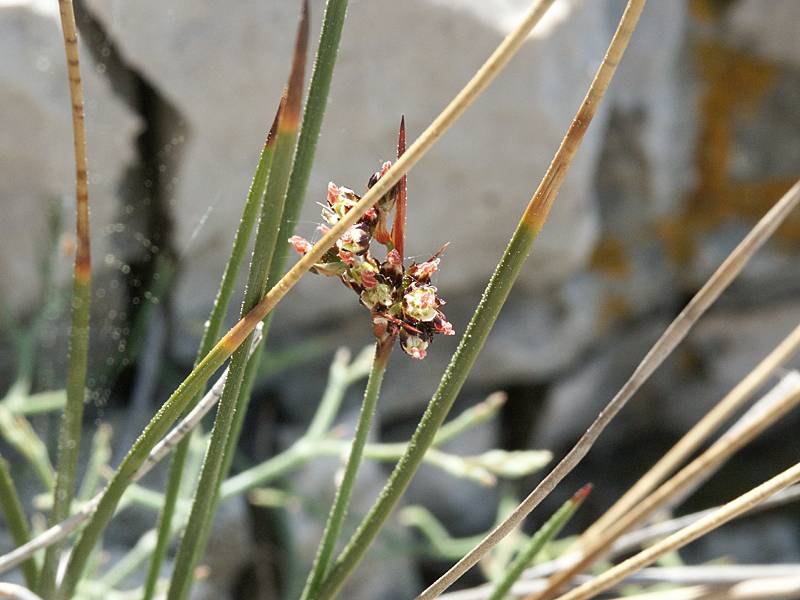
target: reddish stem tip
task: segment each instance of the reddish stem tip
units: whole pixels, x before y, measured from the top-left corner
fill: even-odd
[[[291,71],[289,79],[285,112],[281,119],[281,127],[289,132],[297,129],[299,125],[307,49],[309,33],[309,14],[308,1],[304,0],[301,11],[301,15],[296,36]]]
[[[583,502],[588,496],[591,492],[593,488],[593,484],[587,483],[582,487],[573,495],[572,500],[574,502]]]
[[[407,176],[404,174],[396,185],[397,196],[395,217],[391,233],[393,244],[401,256],[401,260],[405,258],[404,246],[407,198]],[[406,150],[404,114],[401,118],[398,140],[397,151],[397,157],[400,158]]]

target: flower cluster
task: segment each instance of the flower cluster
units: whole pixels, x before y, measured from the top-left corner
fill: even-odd
[[[395,338],[399,338],[402,349],[413,358],[423,359],[434,334],[454,335],[453,327],[446,319],[440,308],[446,303],[439,297],[437,288],[431,283],[431,277],[439,268],[441,250],[425,262],[411,264],[407,269],[388,228],[388,220],[397,200],[397,186],[365,213],[357,223],[346,232],[312,269],[315,273],[337,277],[358,295],[360,301],[371,313],[374,333],[379,342],[392,343]],[[320,225],[319,230],[323,234],[361,200],[355,191],[329,182],[327,194],[327,204],[323,207],[322,216],[326,224]],[[313,245],[301,236],[293,236],[288,240],[299,254],[305,255]],[[386,248],[386,257],[382,261],[372,255],[370,246],[373,239]],[[384,175],[392,163],[387,162],[370,178],[367,189],[371,187]]]

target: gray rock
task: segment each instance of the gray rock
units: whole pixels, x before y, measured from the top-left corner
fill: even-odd
[[[32,0],[20,0],[0,5],[0,103],[3,107],[0,118],[0,190],[4,211],[0,224],[0,293],[5,304],[17,313],[24,313],[39,304],[41,291],[40,266],[48,248],[50,211],[55,209],[63,214],[62,231],[74,232],[74,167],[71,114],[64,53],[57,6],[51,3]],[[95,271],[124,276],[125,260],[116,254],[111,238],[118,228],[121,206],[116,192],[124,173],[134,160],[134,140],[140,128],[140,121],[115,95],[104,76],[103,66],[95,62],[85,47],[81,46],[82,73],[85,87],[89,169],[93,264]],[[68,281],[71,273],[72,253],[62,251],[55,267],[60,282]]]
[[[179,312],[188,319],[204,319],[212,300],[259,150],[285,78],[296,16],[294,3],[243,2],[234,11],[213,2],[178,2],[165,13],[153,0],[141,3],[91,0],[88,6],[109,31],[126,60],[143,74],[187,121],[189,132],[172,201],[179,250],[192,243],[178,292]],[[440,283],[450,296],[481,290],[581,99],[607,41],[605,5],[601,2],[560,2],[547,22],[541,25],[509,69],[411,174],[408,254],[424,257],[446,241],[452,242]],[[328,179],[362,190],[370,173],[393,154],[399,115],[405,112],[411,140],[435,116],[502,38],[525,8],[524,3],[507,1],[488,10],[479,2],[444,3],[432,0],[417,0],[400,4],[387,1],[351,5],[308,197],[297,232],[312,237]],[[585,264],[595,237],[596,219],[590,186],[605,115],[602,110],[573,168],[521,283],[535,288],[564,281]],[[330,292],[331,282],[310,276],[293,293],[277,329],[285,332],[314,316],[325,319],[357,311],[350,296]],[[319,25],[321,2],[312,2],[313,30]],[[445,69],[430,56],[452,56]]]
[[[792,0],[771,0],[766,4],[757,0],[742,0],[734,4],[727,18],[728,33],[735,39],[738,44],[766,58],[800,65],[800,41],[796,34],[796,24],[800,18],[800,5]]]
[[[786,303],[755,311],[733,312],[711,312],[698,323],[687,339],[660,368],[623,410],[603,436],[603,446],[607,448],[620,447],[646,433],[671,436],[681,436],[760,362],[800,321],[800,304]],[[554,449],[574,442],[621,386],[666,326],[666,322],[649,322],[620,336],[616,336],[582,367],[566,376],[554,385],[534,436],[535,446]]]

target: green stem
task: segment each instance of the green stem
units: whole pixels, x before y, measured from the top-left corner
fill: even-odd
[[[468,376],[524,263],[539,232],[545,223],[569,168],[621,59],[642,7],[641,1],[632,11],[628,5],[606,55],[597,71],[588,91],[537,189],[527,207],[504,253],[493,274],[439,385],[413,435],[406,452],[395,467],[379,497],[336,562],[324,584],[322,598],[329,598],[338,591],[363,557],[412,479]]]
[[[286,240],[292,235],[300,213],[305,196],[328,98],[347,8],[348,0],[327,0],[318,46],[310,81],[296,153],[287,191],[283,218],[279,230],[278,243],[270,269],[270,279],[268,288],[272,288],[279,279],[284,270],[289,248]]]
[[[282,188],[282,194],[273,196],[282,199],[283,204],[280,208],[273,206],[268,213],[273,217],[280,215],[279,224],[272,241],[272,253],[265,292],[277,282],[286,262],[288,245],[281,243],[291,235],[298,217],[306,191],[329,92],[333,69],[336,60],[347,4],[347,0],[329,0],[326,7],[321,34],[295,154],[288,181],[269,182],[277,189]],[[222,477],[227,473],[238,441],[252,386],[263,351],[263,344],[250,359],[244,374],[228,434],[226,446],[222,453]],[[264,337],[268,334],[270,319],[266,319]],[[288,144],[287,136],[281,134],[278,143],[283,139]]]
[[[76,491],[77,464],[80,446],[88,359],[91,292],[91,265],[87,152],[83,91],[74,11],[71,0],[59,0],[60,15],[67,67],[71,106],[76,181],[75,196],[76,210],[75,249],[71,303],[71,326],[68,351],[67,397],[59,434],[55,489],[53,493],[53,508],[49,516],[50,526],[55,525],[67,517]],[[39,594],[48,599],[54,591],[56,574],[63,543],[56,543],[47,548],[38,586]]]
[[[27,519],[15,488],[7,461],[0,457],[0,507],[6,520],[6,524],[14,542],[17,546],[21,546],[30,540],[30,534]],[[38,571],[35,559],[31,557],[21,565],[27,586],[33,589],[38,579]]]
[[[155,549],[157,541],[157,532],[154,530],[149,530],[141,536],[135,546],[102,575],[96,582],[102,591],[106,594],[129,577],[133,575],[147,558]]]
[[[188,522],[179,545],[167,600],[181,600],[188,597],[194,580],[193,574],[196,564],[204,552],[218,499],[220,486],[235,446],[232,434],[239,428],[249,397],[241,393],[248,370],[252,373],[253,367],[249,367],[251,333],[244,343],[233,353],[226,383],[219,403],[209,444],[193,500]],[[279,120],[273,158],[257,228],[256,236],[241,315],[246,316],[266,293],[268,272],[275,250],[297,138],[308,26],[307,4],[304,7],[297,35],[291,74]],[[260,354],[257,349],[253,356],[256,360]]]
[[[393,338],[383,343],[376,342],[375,355],[366,388],[350,452],[341,483],[336,493],[316,556],[302,595],[302,600],[316,598],[321,584],[329,569],[336,543],[348,509],[358,469],[362,459],[371,423],[377,403],[385,370],[395,341]]]
[[[51,390],[28,395],[20,395],[9,398],[4,401],[9,410],[16,416],[34,416],[40,414],[61,410],[65,407],[66,399],[66,395],[64,390]]]
[[[492,394],[483,401],[473,406],[466,409],[456,417],[447,423],[443,424],[436,435],[433,444],[438,447],[458,436],[465,431],[474,428],[480,424],[493,419],[505,403],[507,398],[506,394],[501,392],[497,392]]]
[[[279,226],[275,234],[274,249],[269,269],[265,291],[272,288],[279,280],[283,272],[288,253],[288,245],[286,241],[294,231],[305,195],[328,97],[347,6],[347,0],[329,0],[326,6],[320,38],[296,148],[288,178]],[[239,438],[254,383],[266,344],[262,344],[254,353],[248,364],[240,391],[237,406],[226,449],[223,475],[228,473]],[[265,319],[263,333],[266,339],[271,325],[271,315]]]
[[[47,449],[44,443],[33,429],[30,423],[24,416],[12,414],[5,400],[0,403],[0,435],[25,458],[48,492],[52,493],[54,489],[54,470],[50,461]],[[9,392],[8,398],[12,398],[21,383],[17,383]]]
[[[335,562],[331,571],[325,580],[319,598],[333,597],[363,557],[371,543],[406,489],[432,443],[475,362],[492,327],[529,253],[538,230],[521,221],[514,233],[446,370],[441,381],[407,447],[376,502],[362,521],[355,534]]]
[[[502,577],[498,582],[493,590],[489,600],[503,600],[514,584],[548,542],[554,539],[572,517],[590,491],[591,486],[586,486],[580,490],[557,510],[554,514],[532,537],[518,554],[510,566],[505,569]]]
[[[431,548],[436,558],[457,560],[467,552],[482,539],[483,535],[478,535],[461,538],[452,537],[432,513],[422,506],[409,506],[403,508],[400,514],[400,522],[407,527],[415,527],[424,536]]]
[[[59,437],[55,487],[53,495],[54,504],[49,516],[49,525],[53,526],[69,516],[70,508],[76,489],[77,460],[80,448],[89,342],[89,313],[91,286],[89,277],[80,278],[77,273],[73,283],[72,308],[72,322],[69,349],[69,362],[66,391],[67,396],[65,409],[62,414],[62,419]],[[41,596],[50,597],[53,593],[55,586],[55,578],[63,542],[50,545],[46,551],[38,589]]]
[[[111,450],[110,443],[112,432],[110,425],[104,423],[99,426],[95,433],[92,443],[91,451],[77,498],[80,503],[89,501],[99,486],[101,479],[101,471],[109,462],[111,458]]]
[[[93,547],[96,545],[103,531],[111,519],[122,496],[136,472],[148,456],[150,451],[166,434],[172,425],[186,409],[206,381],[220,368],[231,352],[231,344],[226,340],[216,345],[212,350],[187,377],[157,412],[145,428],[115,472],[105,490],[97,508],[88,522],[71,554],[62,584],[56,597],[65,600],[74,596],[77,585],[85,569]]]
[[[348,365],[349,353],[341,348],[335,355],[330,367],[327,385],[306,434],[285,451],[224,481],[221,486],[220,492],[221,500],[241,494],[257,486],[271,481],[320,454],[316,450],[320,447],[318,442],[331,426],[340,407],[346,392],[350,385],[368,374],[369,368],[365,365],[364,354],[360,355]],[[370,347],[370,356],[375,354]]]
[[[196,363],[211,350],[219,337],[248,245],[253,226],[257,219],[269,176],[273,152],[272,136],[268,136],[260,154],[259,159],[234,239],[230,255],[226,264],[215,301],[208,320],[198,351]],[[175,508],[178,499],[192,436],[191,432],[179,443],[171,460],[164,502],[159,518],[157,539],[150,563],[144,589],[143,600],[152,600],[172,533]],[[196,396],[189,408],[202,397],[202,390]]]
[[[337,415],[347,389],[353,381],[359,379],[365,374],[359,367],[358,358],[348,369],[349,352],[341,348],[335,355],[329,370],[328,383],[304,438],[309,439],[321,438],[331,427]]]

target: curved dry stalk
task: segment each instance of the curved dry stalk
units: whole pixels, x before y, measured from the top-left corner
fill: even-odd
[[[656,541],[674,533],[719,510],[721,505],[646,526],[624,535],[617,540],[612,549],[610,559],[621,555],[629,554],[645,545]],[[542,591],[547,583],[545,578],[571,565],[579,556],[575,552],[563,555],[556,559],[536,565],[526,570],[522,578],[512,589],[512,593],[517,596],[532,595]],[[800,485],[796,484],[777,493],[749,511],[749,515],[792,502],[800,500]],[[487,600],[492,591],[492,584],[484,584],[474,588],[444,594],[439,598],[451,600]],[[576,578],[577,582],[582,582],[584,575]],[[646,569],[638,574],[643,575]]]
[[[522,218],[522,223],[537,231],[542,227],[570,164],[599,105],[623,55],[644,7],[645,0],[629,0],[603,60],[575,117]],[[483,557],[486,553],[512,530],[552,489],[558,481],[554,481],[549,489],[527,505],[518,508],[471,551],[418,596],[418,600],[429,600],[440,594]],[[554,470],[548,477],[553,479]]]
[[[691,525],[675,533],[610,569],[592,580],[561,596],[556,600],[586,600],[610,588],[644,567],[654,562],[667,553],[675,551],[748,511],[779,491],[795,483],[800,481],[800,462],[746,493],[729,502],[713,513]]]
[[[576,545],[583,545],[619,519],[631,509],[669,475],[740,407],[745,402],[790,358],[795,354],[800,346],[800,324],[787,337],[698,422],[644,475],[591,526],[581,536]]]
[[[12,600],[42,600],[42,598],[23,586],[16,584],[4,582],[0,582],[0,598],[4,598]]]
[[[202,419],[220,399],[228,372],[227,368],[212,387],[184,418],[153,448],[132,479],[132,483],[139,481],[181,441]],[[25,544],[0,557],[0,573],[10,570],[28,559],[37,552],[63,540],[76,530],[90,518],[102,498],[103,492],[100,492],[82,506],[78,512],[41,533]],[[253,337],[251,352],[261,341],[261,327],[258,327]]]
[[[298,282],[303,275],[320,260],[327,250],[396,184],[417,163],[468,108],[506,66],[511,59],[518,51],[535,25],[554,0],[537,0],[518,25],[502,42],[465,86],[428,127],[353,208],[349,211],[299,259],[251,311],[232,328],[219,344],[234,348],[240,344],[254,328],[256,323],[264,319],[280,301]]]
[[[458,567],[459,576],[473,565],[526,517],[585,456],[611,421],[645,382],[685,337],[696,322],[738,275],[752,256],[769,238],[777,228],[800,202],[800,182],[798,180],[766,214],[731,253],[666,330],[646,355],[620,390],[601,412],[571,450],[501,524],[488,534],[486,538],[458,563],[451,571]],[[449,583],[442,588],[438,582],[434,584],[441,592]],[[432,598],[433,594],[419,597]]]
[[[749,597],[760,600],[767,600],[774,597],[770,594],[755,595],[756,589],[761,589],[762,593],[770,589],[788,591],[800,585],[800,564],[735,564],[712,565],[668,567],[647,567],[629,576],[625,582],[633,584],[667,584],[693,587],[673,588],[620,597],[614,600],[679,600],[697,598],[721,600],[729,597],[727,593],[741,585],[755,594]],[[479,587],[441,595],[442,600],[488,600],[491,592],[491,584],[485,584]],[[511,588],[512,597],[520,597],[540,591],[544,581],[540,579],[522,579]],[[797,597],[790,594],[779,594],[774,596],[775,600]],[[580,583],[585,583],[592,579],[588,576],[581,576]],[[688,589],[695,590],[696,594],[684,595]],[[775,587],[768,586],[766,582],[774,582]],[[787,585],[789,581],[794,581],[794,586]]]
[[[693,490],[731,456],[800,403],[800,373],[793,371],[788,374],[758,402],[717,441],[689,464],[624,514],[612,525],[582,547],[578,560],[562,571],[555,574],[540,593],[533,596],[531,600],[543,600],[551,597],[569,581],[599,559],[624,532],[642,522],[646,517],[678,496],[683,498],[688,490]]]
[[[781,600],[800,597],[800,576],[792,575],[783,576],[751,578],[728,586],[697,585],[653,592],[647,592],[615,598],[614,600],[655,600]]]
[[[297,282],[351,226],[398,182],[400,178],[422,158],[453,123],[457,120],[503,69],[520,48],[540,16],[554,0],[538,0],[518,25],[503,41],[460,92],[405,153],[364,196],[361,201],[331,228],[272,288],[249,313],[233,326],[189,374],[155,415],[124,459],[105,491],[88,526],[91,530],[86,542],[79,540],[84,546],[95,540],[110,519],[131,477],[157,441],[178,417],[192,399],[192,395],[214,371],[222,365]]]

